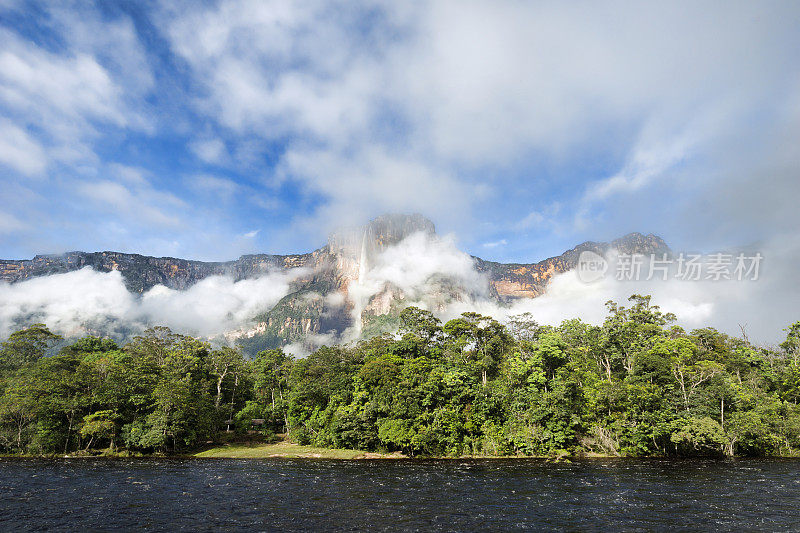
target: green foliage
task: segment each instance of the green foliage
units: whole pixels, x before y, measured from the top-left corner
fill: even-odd
[[[12,333],[6,341],[0,344],[0,372],[7,371],[13,371],[35,362],[45,356],[50,346],[61,337],[50,332],[44,324],[34,324],[28,327]]]
[[[585,453],[634,456],[697,455],[799,455],[800,446],[800,322],[791,325],[779,350],[760,348],[707,327],[687,333],[670,324],[675,318],[652,305],[648,296],[634,295],[628,308],[609,301],[609,315],[600,327],[569,319],[557,327],[538,325],[529,314],[511,318],[508,329],[490,317],[468,312],[443,324],[430,312],[409,306],[392,318],[399,332],[370,338],[348,346],[322,347],[306,358],[296,359],[279,349],[262,350],[250,361],[237,350],[218,347],[156,327],[121,347],[109,340],[85,337],[52,354],[57,337],[40,324],[14,333],[0,347],[0,450],[4,453],[64,453],[122,447],[139,452],[176,453],[222,437],[226,431],[270,436],[283,432],[302,445],[389,452],[398,451],[414,456],[499,455],[556,456]],[[291,312],[293,299],[284,308]]]
[[[729,440],[719,423],[708,417],[699,418],[693,417],[682,422],[671,435],[670,439],[678,451],[685,455],[723,455]]]

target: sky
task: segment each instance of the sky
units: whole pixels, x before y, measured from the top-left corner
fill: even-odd
[[[422,212],[466,252],[496,261],[533,262],[557,254],[585,240],[606,241],[633,231],[660,234],[674,250],[711,251],[741,246],[778,250],[798,247],[800,176],[800,2],[376,2],[255,1],[183,2],[27,2],[0,0],[0,259],[19,259],[71,250],[112,250],[207,260],[228,260],[245,253],[301,253],[322,246],[329,232],[387,212]]]

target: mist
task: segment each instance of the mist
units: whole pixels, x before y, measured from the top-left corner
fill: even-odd
[[[76,336],[88,333],[116,337],[123,337],[155,325],[164,325],[177,332],[211,338],[247,324],[259,311],[271,308],[277,301],[288,293],[291,281],[306,271],[299,269],[283,272],[268,272],[256,278],[237,281],[227,276],[212,276],[202,280],[186,290],[173,290],[159,284],[140,296],[127,291],[121,273],[117,271],[102,273],[87,267],[77,271],[41,277],[13,284],[0,283],[0,336],[6,337],[15,329],[33,322],[44,322],[54,331],[65,336]]]

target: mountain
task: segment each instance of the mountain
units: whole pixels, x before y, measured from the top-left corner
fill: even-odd
[[[602,254],[614,247],[622,253],[661,253],[670,250],[658,236],[633,233],[609,243],[586,242],[560,255],[533,264],[505,264],[472,257],[467,274],[447,271],[449,266],[432,271],[421,286],[405,284],[390,275],[384,279],[373,274],[377,270],[393,269],[385,253],[403,242],[437,242],[434,224],[422,215],[381,215],[362,227],[339,230],[330,236],[327,245],[310,253],[293,255],[247,254],[232,262],[204,262],[165,257],[161,258],[116,252],[71,252],[60,255],[38,255],[30,260],[0,260],[0,280],[13,283],[41,276],[72,271],[87,267],[101,272],[120,271],[128,291],[141,294],[158,285],[182,291],[208,276],[227,275],[237,281],[257,277],[267,272],[290,271],[295,273],[289,293],[270,309],[266,309],[242,329],[225,333],[229,340],[235,340],[251,351],[285,344],[314,335],[342,336],[346,331],[351,339],[396,327],[398,312],[409,303],[423,303],[427,308],[442,310],[452,302],[488,298],[500,304],[541,295],[552,277],[575,267],[582,251]],[[415,269],[414,260],[402,255],[393,256],[395,261],[407,262],[400,269]],[[461,265],[469,257],[458,252],[454,264]],[[419,260],[426,261],[438,248],[425,251]]]

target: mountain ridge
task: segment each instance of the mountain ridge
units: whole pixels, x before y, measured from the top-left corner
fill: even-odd
[[[159,284],[174,289],[183,290],[206,277],[214,275],[232,275],[236,281],[261,274],[270,269],[286,269],[303,267],[314,261],[315,256],[323,253],[331,247],[330,243],[311,252],[299,254],[244,254],[236,259],[225,261],[207,261],[186,259],[169,256],[158,257],[135,253],[120,252],[107,250],[94,252],[72,251],[59,254],[37,254],[31,259],[0,260],[0,281],[15,283],[47,275],[70,272],[88,266],[99,272],[120,271],[130,292],[142,293]],[[510,269],[528,268],[564,263],[572,269],[581,251],[588,250],[603,253],[612,247],[623,253],[669,253],[669,248],[658,235],[633,232],[610,242],[585,241],[561,254],[530,263],[508,263],[490,260],[471,255],[481,270],[491,271],[493,267],[504,267]],[[139,281],[132,275],[149,268]]]
[[[534,298],[544,293],[551,277],[575,268],[581,252],[589,250],[602,255],[613,247],[622,253],[668,253],[669,249],[664,240],[653,234],[631,233],[608,243],[587,241],[560,254],[534,263],[503,263],[470,256],[473,270],[486,278],[489,287],[476,288],[446,272],[435,275],[425,282],[424,294],[409,294],[408,288],[386,282],[365,292],[363,285],[371,269],[388,249],[415,235],[435,240],[436,232],[433,222],[421,215],[394,214],[377,217],[364,226],[340,230],[331,234],[325,246],[304,254],[248,254],[231,261],[209,262],[117,252],[70,252],[58,255],[36,255],[32,260],[0,261],[0,281],[16,283],[42,276],[73,271],[88,267],[100,272],[119,271],[129,292],[141,294],[158,285],[182,291],[210,276],[227,275],[238,281],[278,271],[295,273],[290,290],[277,304],[255,316],[250,326],[224,334],[230,340],[236,340],[256,351],[263,348],[281,346],[314,335],[333,335],[340,338],[347,330],[350,337],[379,332],[395,326],[400,309],[422,298],[429,307],[442,310],[452,302],[472,298],[474,290],[484,290],[479,296],[503,305],[520,298]]]

